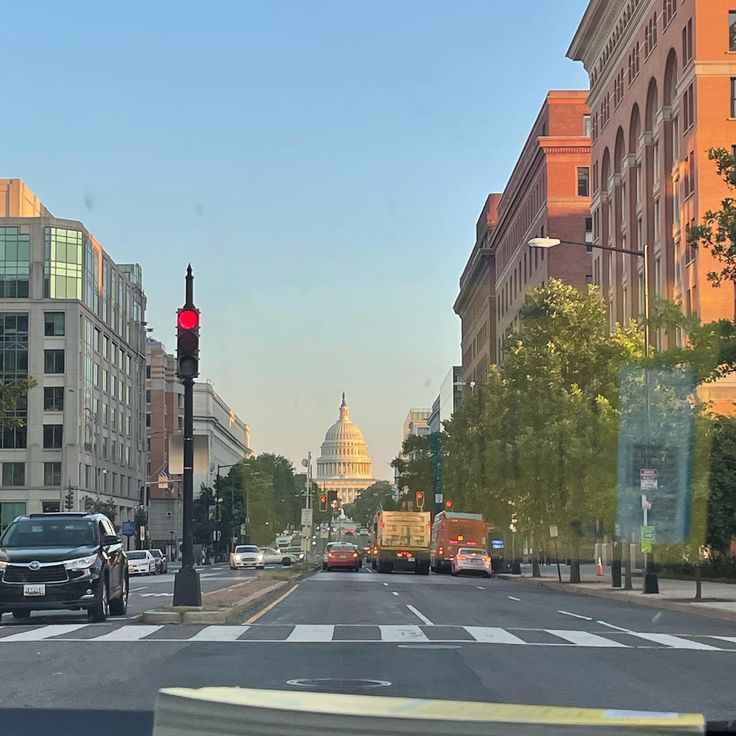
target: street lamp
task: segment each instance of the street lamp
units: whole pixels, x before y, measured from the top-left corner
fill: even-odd
[[[648,245],[644,243],[641,250],[633,250],[572,241],[564,241],[566,244],[582,246],[588,249],[593,249],[620,254],[633,255],[643,259],[643,283],[644,319],[643,323],[644,339],[644,358],[649,358],[649,300]],[[645,572],[643,588],[643,594],[659,593],[657,576],[649,558],[649,554],[645,552]],[[557,238],[543,237],[538,237],[527,241],[530,247],[549,249],[557,246],[564,242]],[[631,555],[629,551],[625,572],[625,589],[632,590],[631,569]],[[648,373],[645,365],[646,398],[647,406],[649,401],[648,386]],[[644,524],[646,527],[646,509],[644,509]],[[647,442],[648,440],[649,429],[647,425]],[[619,573],[619,586],[620,584],[620,571]],[[649,413],[647,408],[647,418]]]

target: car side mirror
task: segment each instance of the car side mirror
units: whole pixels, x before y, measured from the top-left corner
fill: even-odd
[[[114,545],[122,542],[121,538],[116,535],[110,535],[108,534],[103,536],[102,541],[102,546],[106,546]]]

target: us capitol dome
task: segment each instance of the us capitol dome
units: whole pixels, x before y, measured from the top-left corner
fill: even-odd
[[[317,471],[314,479],[318,484],[320,492],[337,491],[338,497],[343,504],[352,503],[359,492],[376,482],[372,475],[372,459],[369,455],[367,445],[360,429],[350,418],[344,391],[339,410],[339,419],[328,429],[321,447],[321,453],[317,461]]]

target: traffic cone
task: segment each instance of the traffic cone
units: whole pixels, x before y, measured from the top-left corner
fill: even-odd
[[[599,556],[597,561],[596,572],[596,576],[600,576],[599,577],[604,575],[602,561],[600,556]]]

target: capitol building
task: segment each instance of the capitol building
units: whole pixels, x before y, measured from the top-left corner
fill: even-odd
[[[339,419],[328,429],[321,447],[321,453],[317,461],[317,470],[315,478],[321,492],[336,491],[343,505],[352,503],[359,492],[376,482],[372,475],[372,459],[368,454],[368,449],[361,430],[350,418],[344,392],[339,410]]]

